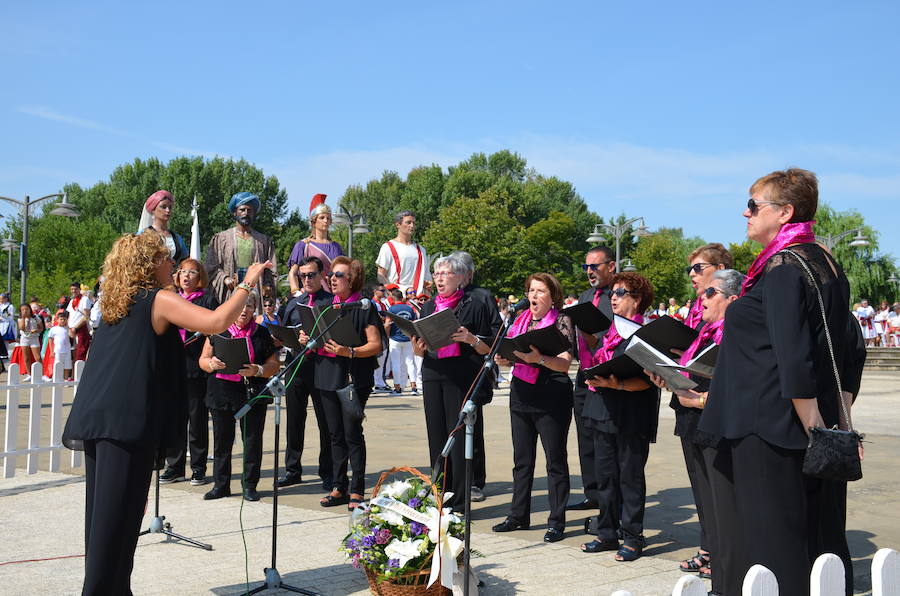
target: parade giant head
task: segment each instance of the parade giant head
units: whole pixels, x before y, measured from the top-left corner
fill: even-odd
[[[246,227],[250,226],[258,213],[260,208],[260,201],[257,196],[249,192],[238,192],[232,196],[228,204],[228,209],[238,223]]]

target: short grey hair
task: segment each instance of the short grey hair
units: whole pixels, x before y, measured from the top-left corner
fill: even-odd
[[[447,266],[453,273],[469,278],[474,274],[474,261],[469,253],[462,251],[455,251],[448,255],[436,259],[433,266],[435,271],[436,269]]]
[[[416,217],[414,212],[409,210],[404,210],[397,213],[394,217],[394,223],[397,224],[401,223],[405,217],[409,217],[410,216],[415,218]]]
[[[740,294],[742,286],[745,276],[738,271],[732,269],[716,270],[712,279],[720,281],[719,288],[726,297],[735,296]]]

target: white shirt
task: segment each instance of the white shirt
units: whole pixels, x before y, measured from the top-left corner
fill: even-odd
[[[419,281],[415,289],[418,294],[424,292],[424,282],[432,280],[427,253],[424,247],[414,242],[408,245],[392,240],[382,245],[376,260],[376,265],[384,269],[389,283],[396,283],[404,293],[413,284],[415,272],[419,261],[419,251],[417,247],[421,249],[422,260],[421,271]],[[397,268],[391,251],[389,247],[389,243],[394,247],[400,260],[400,275],[398,280]]]
[[[71,345],[67,327],[55,326],[50,329],[49,334],[54,343],[54,350],[55,354],[61,354],[71,352]]]
[[[73,305],[74,299],[70,299],[66,309],[69,314],[69,326],[73,328],[79,325],[86,317],[84,313],[86,310],[89,314],[93,304],[90,298],[82,294],[80,300],[77,310]]]

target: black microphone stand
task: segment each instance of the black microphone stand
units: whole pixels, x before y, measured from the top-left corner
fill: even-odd
[[[455,428],[450,434],[444,447],[433,467],[432,483],[434,483],[439,473],[441,460],[446,460],[453,448],[456,438],[456,432],[465,426],[465,458],[466,462],[465,471],[464,520],[465,527],[463,563],[464,569],[464,596],[469,596],[470,590],[471,565],[470,556],[471,506],[471,486],[474,474],[474,431],[477,415],[477,406],[473,399],[480,389],[488,371],[492,369],[494,356],[498,353],[501,341],[505,336],[511,321],[516,311],[511,311],[494,340],[488,353],[484,357],[484,363],[479,370],[468,391]]]
[[[160,499],[160,469],[159,465],[155,465],[155,490],[154,515],[147,529],[139,533],[139,537],[151,533],[160,533],[165,535],[169,538],[186,542],[209,551],[213,550],[212,545],[200,542],[190,538],[177,534],[171,530],[172,526],[171,522],[167,522],[165,516],[161,516],[159,511]]]
[[[286,373],[294,367],[299,365],[300,360],[308,353],[317,348],[320,341],[330,328],[338,322],[341,317],[337,317],[326,326],[317,337],[310,339],[303,348],[285,368],[271,378],[259,395],[265,394],[273,396],[275,431],[275,437],[273,483],[272,555],[270,568],[264,568],[265,579],[263,584],[248,592],[249,596],[265,590],[277,589],[314,596],[319,596],[319,593],[285,584],[282,579],[276,565],[277,555],[277,522],[279,459],[281,410],[281,400],[285,393],[286,387],[282,379]],[[249,400],[235,415],[235,419],[239,420],[247,414],[252,406],[253,401]]]

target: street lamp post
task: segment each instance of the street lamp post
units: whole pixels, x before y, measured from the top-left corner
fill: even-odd
[[[7,290],[7,295],[11,294],[12,258],[12,251],[19,249],[19,245],[13,238],[7,238],[2,241],[2,249],[8,252]]]
[[[20,304],[26,303],[27,281],[27,259],[28,227],[30,210],[31,206],[35,205],[49,199],[60,197],[63,199],[50,213],[56,215],[71,217],[78,217],[78,212],[75,207],[67,202],[65,193],[54,193],[32,200],[26,194],[25,201],[20,201],[11,197],[0,196],[0,200],[19,206],[22,210],[23,219],[22,228],[22,241],[20,245],[21,278],[20,299]]]
[[[364,220],[362,213],[355,213],[347,210],[344,206],[340,206],[338,211],[333,216],[333,223],[336,225],[346,225],[348,228],[348,237],[347,256],[352,259],[353,253],[353,237],[354,233],[359,234],[369,233],[370,231]]]
[[[816,234],[816,239],[827,247],[830,253],[838,242],[852,234],[857,234],[848,245],[855,248],[869,246],[871,243],[863,233],[861,228],[856,228],[834,235]]]
[[[640,226],[633,232],[633,236],[644,237],[652,235],[645,224],[643,217],[634,217],[619,225],[611,224],[595,224],[593,233],[587,238],[587,242],[596,244],[604,241],[605,237],[601,231],[604,230],[609,234],[613,235],[616,243],[615,250],[615,255],[616,273],[620,272],[620,249],[621,239],[627,233],[631,233],[631,223],[640,222]]]

